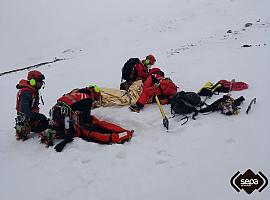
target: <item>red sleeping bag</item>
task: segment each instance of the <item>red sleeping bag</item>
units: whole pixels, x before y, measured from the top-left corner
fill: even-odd
[[[230,87],[232,91],[238,91],[246,89],[248,89],[248,84],[244,82],[233,82],[225,80],[221,80],[217,83],[221,83],[225,88],[229,88],[230,90]]]

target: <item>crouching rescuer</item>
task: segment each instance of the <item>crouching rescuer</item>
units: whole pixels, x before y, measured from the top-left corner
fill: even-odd
[[[45,131],[41,138],[41,142],[46,144],[48,146],[52,146],[55,138],[65,139],[54,147],[57,152],[61,152],[65,145],[73,140],[74,137],[79,137],[87,141],[91,142],[95,142],[105,144],[119,143],[123,143],[130,140],[134,132],[125,129],[117,125],[104,121],[102,121],[91,115],[91,108],[95,107],[95,104],[99,101],[101,101],[100,88],[96,85],[90,85],[87,87],[79,89],[75,89],[59,98],[56,104],[50,111],[51,121],[53,128]]]
[[[40,98],[39,91],[44,85],[45,76],[40,72],[36,70],[33,70],[28,72],[27,80],[24,79],[20,80],[16,87],[19,91],[17,92],[16,103],[16,109],[17,113],[15,130],[16,128],[16,139],[26,141],[29,137],[30,132],[35,132],[39,133],[49,128],[49,121],[45,115],[39,113],[39,104]]]
[[[164,76],[164,72],[162,71],[158,68],[155,68],[151,69],[147,78],[145,82],[140,96],[135,105],[130,105],[129,109],[133,112],[140,112],[143,108],[146,103],[152,103],[154,100],[153,96],[157,95],[160,100],[161,104],[168,104],[170,100],[177,91],[177,87],[172,81],[170,78],[165,78]]]

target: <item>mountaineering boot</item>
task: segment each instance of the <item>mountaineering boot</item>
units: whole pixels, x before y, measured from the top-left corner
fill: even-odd
[[[129,109],[133,112],[135,112],[139,113],[140,111],[144,106],[144,105],[140,103],[137,103],[133,105],[130,105]]]
[[[44,131],[40,134],[40,143],[41,143],[45,144],[48,149],[49,146],[53,146],[53,139],[55,138],[56,132],[55,130],[48,129]]]
[[[130,105],[129,109],[133,112],[135,112],[139,113],[140,111],[140,109],[135,105],[137,104],[133,105]]]
[[[29,135],[31,130],[31,128],[29,124],[30,123],[26,123],[26,122],[21,125],[19,124],[16,124],[15,128],[16,132],[16,140],[20,140],[24,141],[28,139],[29,139]]]
[[[24,114],[20,113],[19,113],[15,119],[16,124],[14,128],[15,128],[16,132],[16,140],[20,140],[24,141],[28,139],[29,137],[30,131],[31,133],[31,128],[30,121]]]
[[[29,137],[27,134],[20,132],[16,131],[16,136],[15,134],[16,140],[20,140],[24,141],[30,138]]]

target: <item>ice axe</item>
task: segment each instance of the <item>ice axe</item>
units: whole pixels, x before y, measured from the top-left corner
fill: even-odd
[[[250,103],[246,111],[246,114],[248,114],[252,106],[252,104],[256,104],[256,98],[253,98]]]
[[[167,117],[166,116],[162,106],[159,100],[157,95],[155,95],[155,99],[161,114],[163,118],[163,123],[164,127],[168,130],[169,126],[169,122]]]

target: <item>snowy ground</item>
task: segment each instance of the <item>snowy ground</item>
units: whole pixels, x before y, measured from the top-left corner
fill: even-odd
[[[41,111],[47,115],[49,110],[55,103],[57,98],[71,89],[93,83],[105,87],[118,88],[120,80],[120,71],[123,64],[129,57],[141,57],[153,52],[157,59],[157,66],[161,68],[185,91],[196,91],[207,81],[215,82],[221,79],[244,81],[250,84],[249,90],[231,93],[235,97],[244,96],[246,100],[239,115],[230,117],[216,113],[198,116],[196,121],[191,120],[185,126],[181,126],[178,118],[170,119],[170,131],[165,132],[157,105],[147,105],[141,113],[130,113],[127,107],[99,108],[92,112],[98,117],[135,130],[135,134],[130,142],[123,145],[101,145],[90,143],[77,139],[66,147],[62,153],[56,153],[53,148],[47,149],[39,144],[37,135],[25,142],[19,142],[14,139],[15,96],[17,91],[15,86],[20,79],[26,77],[27,71],[19,72],[0,77],[1,100],[0,143],[0,199],[5,200],[19,199],[24,200],[92,199],[97,200],[142,199],[146,200],[183,199],[250,199],[267,200],[270,196],[269,184],[262,192],[255,191],[250,195],[242,191],[238,194],[230,184],[231,177],[238,171],[243,173],[250,168],[254,173],[263,172],[270,180],[270,163],[269,159],[270,143],[269,105],[270,93],[268,87],[269,83],[270,21],[270,0],[174,0],[160,1],[150,0],[142,1],[116,0],[112,1],[98,0],[57,1],[33,0],[2,0],[0,4],[0,73],[10,70],[52,60],[56,57],[71,59],[39,68],[46,76],[46,86],[42,93],[46,105],[41,107]],[[244,113],[248,103],[253,97],[257,97],[257,103],[248,115]],[[166,114],[170,117],[170,107],[165,105]],[[245,23],[252,23],[251,27],[245,27]],[[246,44],[253,46],[247,48],[241,47]],[[213,97],[209,103],[220,97]]]

